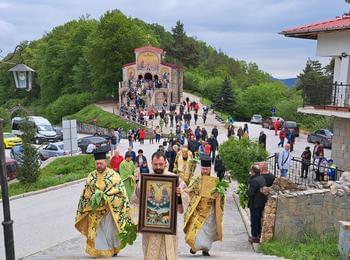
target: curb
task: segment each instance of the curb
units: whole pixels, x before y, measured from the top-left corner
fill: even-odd
[[[47,192],[55,190],[76,184],[83,182],[87,179],[85,178],[77,180],[69,182],[68,182],[58,185],[35,191],[25,193],[13,196],[12,195],[9,199],[10,201],[15,200],[22,198],[31,196]],[[0,199],[0,203],[2,203],[2,199]]]
[[[240,206],[239,201],[238,195],[237,195],[234,190],[233,194],[233,198],[236,206],[238,210],[244,225],[248,236],[248,238],[250,234],[249,231],[250,225],[250,221],[247,213],[245,209],[244,209]],[[251,244],[251,246],[254,252],[257,252],[257,248],[254,247],[254,244]]]

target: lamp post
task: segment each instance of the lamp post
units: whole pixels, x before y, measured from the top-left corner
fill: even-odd
[[[15,260],[14,238],[13,233],[13,220],[11,220],[10,208],[8,190],[8,186],[6,169],[5,164],[5,153],[3,141],[3,119],[0,118],[0,177],[2,197],[4,222],[2,222],[4,232],[5,252],[6,256],[6,260]],[[32,87],[32,82],[34,70],[27,66],[23,64],[17,64],[17,65],[9,70],[9,71],[13,73],[14,78],[17,89],[24,89],[30,91]],[[22,45],[18,45],[11,56],[5,59],[0,60],[0,63],[15,64],[7,61],[12,59],[18,50],[21,58],[21,63],[23,60],[21,53],[23,49]]]

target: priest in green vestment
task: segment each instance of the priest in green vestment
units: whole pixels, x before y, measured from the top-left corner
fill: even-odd
[[[136,180],[135,175],[136,167],[133,161],[132,162],[132,157],[131,153],[127,152],[125,156],[125,160],[121,162],[119,170],[119,173],[124,184],[129,200],[130,200],[135,190],[136,186]]]

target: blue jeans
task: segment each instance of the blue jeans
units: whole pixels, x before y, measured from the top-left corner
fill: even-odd
[[[279,170],[281,171],[281,177],[287,177],[287,175],[288,169],[283,169]]]

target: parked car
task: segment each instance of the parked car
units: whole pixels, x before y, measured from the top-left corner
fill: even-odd
[[[86,153],[86,150],[89,144],[91,143],[93,144],[98,148],[105,146],[107,146],[106,150],[110,150],[110,146],[105,138],[98,136],[87,136],[89,137],[84,137],[78,140],[78,146],[81,150],[82,153]]]
[[[250,122],[251,123],[258,124],[262,124],[263,119],[261,115],[257,114],[254,114],[251,119]]]
[[[23,154],[23,146],[21,145],[17,145],[12,147],[10,153],[10,157],[15,160],[16,160],[20,165],[23,160],[22,158]]]
[[[58,142],[54,143],[51,143],[49,144],[39,151],[39,156],[41,160],[45,160],[52,157],[62,156],[66,154],[66,153],[64,150],[64,146],[63,142]]]
[[[35,131],[35,137],[33,141],[37,144],[40,144],[49,142],[53,142],[57,141],[57,137],[56,132],[53,128],[51,124],[46,118],[38,116],[29,116],[28,119],[30,123],[34,125]],[[20,125],[27,119],[20,117],[14,117],[11,123],[12,133],[20,136],[24,133],[20,130]]]
[[[269,117],[264,120],[263,119],[262,126],[264,128],[272,129],[274,128],[273,124],[278,118],[279,120],[279,128],[280,130],[284,122],[284,119],[280,117]]]
[[[3,134],[4,138],[4,143],[5,149],[12,148],[13,146],[22,144],[22,139],[11,133],[7,132],[6,132]]]
[[[17,161],[13,159],[10,158],[6,158],[5,161],[7,177],[8,182],[9,181],[15,179],[17,177],[18,165]]]
[[[57,139],[56,137],[57,141],[58,142],[64,141],[63,140],[63,131],[62,127],[54,127],[54,130],[56,131]]]
[[[311,143],[316,143],[314,142],[318,141],[326,148],[331,148],[333,135],[332,131],[328,129],[320,129],[309,135],[308,134],[307,141]]]
[[[297,123],[293,121],[285,121],[283,125],[284,129],[285,128],[287,132],[287,135],[291,129],[293,129],[295,136],[298,137],[299,135],[299,127]]]

